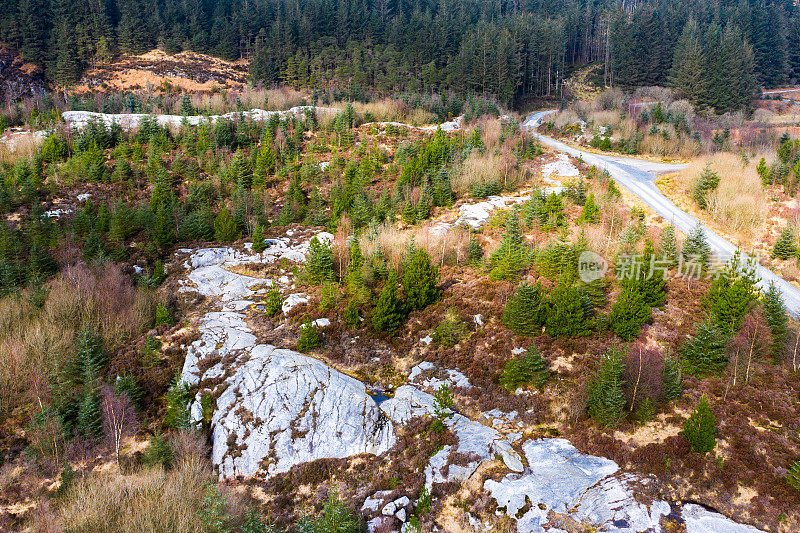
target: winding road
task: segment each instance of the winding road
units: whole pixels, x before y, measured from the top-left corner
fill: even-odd
[[[613,178],[665,219],[671,221],[674,226],[686,235],[698,225],[698,220],[678,207],[660,192],[655,183],[655,176],[682,169],[686,165],[674,165],[657,163],[633,158],[601,155],[579,149],[535,132],[546,116],[555,112],[554,110],[535,112],[528,116],[521,126],[528,130],[545,145],[575,157],[580,157],[586,163],[608,171]],[[759,285],[763,290],[772,282],[781,291],[785,305],[792,316],[796,317],[800,316],[800,290],[756,261],[756,273],[761,279]],[[701,224],[713,252],[724,261],[730,258],[737,250],[737,246],[717,234],[705,225]],[[744,258],[751,257],[742,252]]]

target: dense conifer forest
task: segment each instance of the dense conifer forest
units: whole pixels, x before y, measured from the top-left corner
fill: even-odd
[[[21,50],[27,60],[43,67],[49,80],[64,86],[77,81],[85,68],[123,54],[138,54],[159,46],[167,52],[189,50],[211,54],[226,59],[250,58],[253,82],[320,88],[334,86],[356,97],[369,88],[386,93],[409,91],[441,92],[449,90],[497,95],[501,101],[511,105],[527,97],[560,95],[562,81],[573,66],[601,61],[603,81],[625,86],[672,85],[684,91],[694,102],[723,110],[744,107],[758,86],[772,87],[800,77],[800,20],[794,2],[688,0],[664,1],[534,0],[102,0],[93,3],[70,0],[8,0],[0,8],[0,40]]]

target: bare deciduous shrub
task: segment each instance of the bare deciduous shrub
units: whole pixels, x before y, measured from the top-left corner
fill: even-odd
[[[101,405],[104,434],[109,445],[114,451],[117,464],[120,465],[120,455],[122,442],[125,437],[134,435],[138,429],[138,422],[135,407],[126,393],[118,394],[109,386],[103,386],[101,393]]]

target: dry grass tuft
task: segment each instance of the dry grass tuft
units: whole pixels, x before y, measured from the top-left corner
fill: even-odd
[[[710,218],[727,232],[749,239],[763,231],[768,214],[768,199],[755,168],[761,156],[751,158],[746,166],[741,157],[730,153],[720,153],[709,156],[701,157],[694,160],[687,169],[674,176],[674,182],[680,194],[691,199],[696,181],[708,164],[718,173],[721,179],[717,190],[707,194],[708,207],[707,212]]]
[[[414,226],[403,230],[392,224],[384,224],[378,228],[377,233],[371,238],[360,239],[362,253],[366,256],[376,253],[379,245],[392,267],[397,268],[402,264],[410,242],[412,241],[427,252],[433,264],[439,266],[446,264],[451,265],[463,264],[466,260],[466,250],[470,237],[470,230],[460,227],[451,228],[444,232],[433,231],[433,226]]]
[[[128,476],[115,471],[93,472],[77,481],[57,510],[45,509],[34,518],[34,531],[48,531],[53,524],[67,525],[69,530],[100,532],[198,532],[206,531],[198,511],[203,508],[207,489],[213,478],[206,451],[195,435],[181,434],[172,440],[178,459],[176,467],[168,472],[161,467],[143,469]],[[235,503],[232,498],[226,498],[230,511],[231,503]]]
[[[463,196],[469,194],[475,185],[491,182],[496,182],[508,189],[515,189],[522,181],[522,175],[515,158],[509,149],[504,147],[498,150],[486,151],[482,154],[474,150],[454,173],[451,178],[451,185],[458,196]]]

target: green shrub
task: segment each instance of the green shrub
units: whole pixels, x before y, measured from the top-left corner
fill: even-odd
[[[650,320],[651,316],[651,308],[645,301],[644,295],[641,292],[626,286],[620,294],[616,302],[612,305],[609,319],[610,325],[610,329],[622,339],[626,341],[630,341],[637,337],[642,326]]]
[[[547,362],[535,345],[531,345],[526,352],[507,361],[504,367],[500,378],[500,382],[503,387],[510,391],[516,390],[520,385],[527,384],[531,384],[538,388],[544,384],[550,375],[550,371]]]
[[[449,348],[454,346],[469,335],[469,331],[466,325],[460,318],[457,312],[454,308],[449,308],[446,312],[444,318],[436,327],[432,336],[433,342],[438,345]]]
[[[711,452],[716,446],[716,420],[711,410],[707,397],[703,396],[697,406],[692,412],[690,416],[685,422],[681,434],[690,444],[692,451],[703,453]]]
[[[282,311],[282,304],[280,292],[276,288],[272,288],[267,294],[264,303],[264,310],[267,315],[271,317],[275,317],[279,313]]]
[[[338,283],[334,282],[325,282],[320,289],[320,298],[319,309],[322,311],[335,308],[338,303],[340,296],[340,288]]]
[[[223,208],[219,213],[214,221],[214,240],[220,243],[227,243],[232,242],[238,239],[240,235],[236,222],[231,215],[227,208]]]
[[[396,274],[393,270],[389,272],[387,281],[380,293],[372,312],[372,322],[373,326],[376,330],[390,332],[397,330],[405,317],[405,311],[403,303],[398,297],[397,292],[397,279]]]
[[[701,173],[694,186],[693,193],[693,197],[695,201],[701,209],[705,209],[708,207],[706,195],[710,192],[716,190],[720,181],[720,175],[712,169],[710,162]]]
[[[252,237],[253,242],[252,247],[253,252],[261,254],[267,247],[265,238],[263,228],[260,224],[256,224]]]
[[[586,303],[591,306],[580,290],[568,283],[561,282],[552,290],[546,322],[546,330],[552,337],[571,336],[583,336],[591,334],[592,325]]]
[[[624,409],[626,402],[623,390],[624,352],[620,347],[612,347],[605,354],[599,368],[592,377],[588,385],[588,411],[590,416],[606,427],[616,427],[623,419],[625,414]]]
[[[322,512],[317,518],[313,519],[307,516],[303,517],[296,526],[298,531],[302,533],[362,533],[365,529],[362,518],[357,514],[348,508],[340,499],[335,491],[331,490],[325,503]]]
[[[796,490],[800,491],[800,460],[793,463],[789,468],[787,472],[787,483]]]
[[[694,229],[686,238],[683,243],[681,252],[685,261],[698,260],[704,267],[709,263],[711,255],[711,250],[706,238],[702,225],[698,224]]]
[[[117,377],[114,383],[114,392],[118,395],[126,394],[133,404],[138,408],[142,406],[145,393],[135,377],[135,376],[126,373],[126,374]]]
[[[476,236],[472,235],[468,244],[467,249],[467,257],[470,262],[474,264],[482,260],[484,256],[484,252]]]
[[[551,280],[572,281],[578,279],[578,261],[581,251],[579,246],[561,242],[551,242],[536,255],[535,262],[537,271],[543,276]]]
[[[311,282],[317,284],[334,279],[334,262],[332,246],[328,240],[320,240],[316,236],[311,239],[306,260],[306,271]]]
[[[678,253],[678,246],[675,234],[675,229],[673,225],[669,223],[662,231],[660,238],[660,251],[663,258],[669,261],[669,268],[674,267],[677,261]]]
[[[156,308],[155,321],[155,326],[157,327],[163,325],[170,325],[174,324],[174,319],[168,307],[162,303],[159,303]]]
[[[489,259],[489,266],[491,270],[489,276],[491,280],[511,279],[530,266],[534,255],[532,251],[523,241],[518,222],[518,212],[516,210],[506,217],[506,231],[500,245]]]
[[[540,284],[534,285],[523,283],[509,300],[502,318],[504,324],[518,335],[530,336],[540,332],[546,321],[547,309]]]
[[[596,221],[600,210],[596,203],[593,193],[590,193],[583,206],[582,212],[577,221],[580,224],[590,224]]]
[[[164,397],[165,405],[165,411],[164,422],[166,426],[182,429],[187,429],[192,427],[189,405],[193,398],[188,386],[181,378],[179,372]]]
[[[782,299],[780,291],[772,281],[763,296],[762,301],[762,307],[764,316],[771,331],[773,340],[772,347],[773,360],[777,363],[782,359],[786,345],[788,330],[788,311]]]
[[[783,229],[773,249],[772,256],[782,260],[786,260],[796,255],[798,251],[796,236],[791,226],[788,226]]]
[[[685,343],[681,350],[681,359],[684,371],[701,377],[717,375],[727,366],[728,360],[725,354],[725,336],[711,319],[698,324],[695,337]]]
[[[707,296],[707,305],[717,325],[723,333],[730,334],[738,330],[741,326],[744,317],[756,303],[760,292],[757,287],[758,279],[755,272],[755,264],[752,260],[742,263],[740,254],[738,250],[722,271],[713,280]]]
[[[361,317],[359,311],[358,306],[354,300],[350,300],[343,314],[343,319],[348,327],[352,329],[359,327],[361,323]]]
[[[150,440],[148,448],[143,452],[142,459],[143,464],[150,466],[154,466],[159,465],[166,469],[172,468],[175,458],[175,453],[168,439],[164,434],[156,432]]]
[[[309,318],[300,328],[300,336],[297,345],[298,352],[307,352],[321,346],[321,339],[314,324],[313,324]]]
[[[433,403],[435,419],[431,427],[435,431],[441,433],[447,428],[444,424],[445,420],[453,416],[452,410],[454,403],[451,387],[446,383],[442,383],[434,394],[434,401]]]
[[[662,377],[663,393],[664,399],[668,401],[674,400],[680,396],[682,392],[682,379],[680,366],[678,362],[668,356],[664,361],[664,365]]]
[[[213,483],[209,483],[206,491],[206,495],[198,512],[204,531],[208,533],[228,533],[232,531],[231,519],[226,508],[227,502],[225,496],[217,485]]]
[[[432,266],[430,258],[426,252],[420,248],[412,247],[406,259],[403,272],[403,290],[406,306],[409,311],[422,309],[435,302],[439,299],[439,292],[436,286],[438,282],[438,272],[436,267]]]

